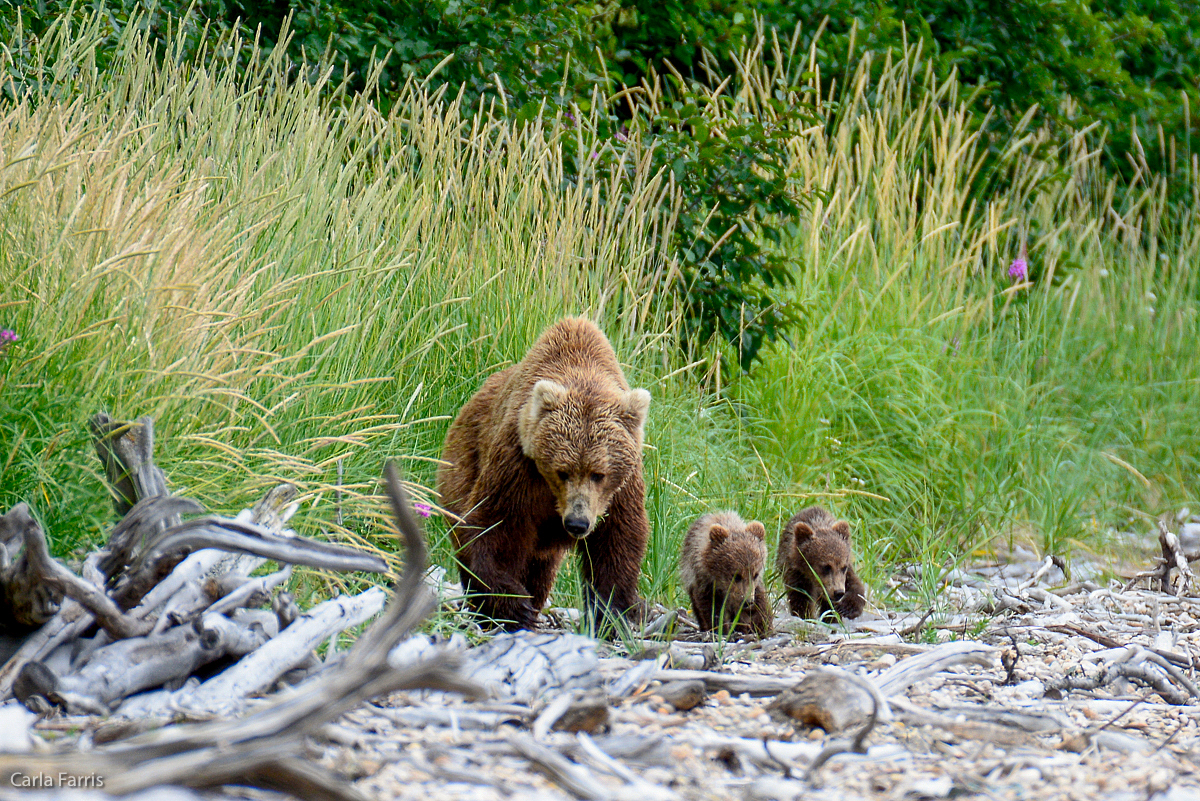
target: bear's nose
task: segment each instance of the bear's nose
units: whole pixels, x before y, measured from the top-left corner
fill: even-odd
[[[589,521],[585,517],[574,515],[569,515],[564,520],[564,526],[568,533],[574,537],[580,538],[587,534],[590,527]]]

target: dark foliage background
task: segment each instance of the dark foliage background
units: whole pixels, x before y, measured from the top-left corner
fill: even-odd
[[[975,86],[994,149],[1001,147],[1006,130],[1032,106],[1060,137],[1096,121],[1108,127],[1106,166],[1128,176],[1139,141],[1176,140],[1176,162],[1161,164],[1158,147],[1143,147],[1152,170],[1184,171],[1190,158],[1200,63],[1200,5],[1189,0],[859,0],[612,0],[606,3],[469,0],[280,0],[241,3],[237,0],[69,2],[62,0],[0,0],[0,41],[17,50],[62,18],[80,21],[101,10],[113,32],[134,23],[163,41],[164,57],[212,57],[203,45],[235,27],[270,51],[283,43],[297,63],[334,65],[332,86],[376,90],[383,110],[409,78],[427,79],[462,93],[464,109],[529,117],[542,111],[589,112],[612,142],[599,171],[620,168],[619,152],[632,135],[653,138],[655,160],[673,173],[683,196],[676,244],[682,268],[676,289],[685,304],[693,344],[725,340],[727,356],[748,370],[765,343],[785,337],[803,318],[776,300],[793,271],[792,256],[771,245],[805,197],[793,190],[784,171],[782,142],[789,130],[812,121],[804,108],[782,108],[773,121],[727,114],[719,134],[711,129],[703,87],[734,71],[731,57],[760,24],[789,39],[800,24],[801,52],[817,37],[823,84],[837,88],[866,54],[881,56],[917,39],[940,77],[956,70],[965,84]],[[599,111],[592,103],[662,75],[666,101],[629,96]],[[11,98],[27,79],[18,59],[3,91]],[[977,191],[984,196],[990,189],[986,169]],[[105,69],[106,52],[96,53],[98,69]]]

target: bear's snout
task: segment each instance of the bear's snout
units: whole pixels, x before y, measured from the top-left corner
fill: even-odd
[[[591,527],[591,521],[587,518],[581,515],[572,513],[565,516],[563,521],[564,527],[569,534],[577,539],[585,537],[588,534]]]

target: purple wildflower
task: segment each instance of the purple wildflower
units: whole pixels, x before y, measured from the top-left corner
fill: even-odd
[[[590,157],[593,161],[599,158],[599,153],[596,151],[592,151]]]
[[[1008,270],[1008,276],[1014,281],[1023,281],[1027,278],[1028,270],[1027,261],[1023,258],[1018,258],[1013,261]]]
[[[8,346],[18,341],[19,337],[12,329],[0,329],[0,350],[2,350]]]
[[[628,140],[627,133],[627,127],[623,124],[620,130],[615,134],[615,138],[619,141],[624,142]]]
[[[421,502],[417,502],[413,504],[416,512],[424,518],[429,518],[432,514],[432,506],[429,504]]]

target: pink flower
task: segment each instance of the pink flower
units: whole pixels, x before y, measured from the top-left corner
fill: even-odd
[[[433,509],[431,505],[423,502],[417,502],[413,504],[416,513],[425,518],[429,518],[432,514]]]
[[[1025,258],[1018,258],[1013,261],[1008,270],[1008,276],[1014,281],[1022,281],[1026,280],[1028,273],[1028,266]]]
[[[10,329],[0,329],[0,346],[7,345],[19,340],[19,336],[15,332]]]

